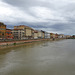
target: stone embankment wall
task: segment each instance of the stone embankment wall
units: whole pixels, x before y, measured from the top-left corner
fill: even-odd
[[[0,42],[0,49],[3,49],[8,47],[12,47],[25,44],[35,42],[44,41],[49,40],[53,40],[51,39],[38,39],[34,40],[33,39],[29,40],[25,40],[19,41],[14,41],[4,42]]]

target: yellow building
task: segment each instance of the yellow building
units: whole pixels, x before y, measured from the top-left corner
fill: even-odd
[[[38,31],[35,30],[34,33],[34,39],[38,39]]]
[[[24,25],[20,25],[18,26],[14,26],[14,29],[25,29],[25,26]]]
[[[45,38],[45,32],[41,30],[42,31],[38,31],[38,38]]]
[[[67,40],[68,39],[72,37],[70,35],[66,35]]]
[[[26,28],[25,31],[26,34],[24,35],[28,36],[32,36],[32,29],[28,28]]]
[[[6,25],[3,24],[5,23],[0,22],[0,39],[5,39],[6,37]]]
[[[38,38],[42,38],[42,32],[40,31],[38,31]]]
[[[54,33],[50,33],[50,38],[55,38],[56,37]]]
[[[30,39],[33,38],[34,33],[33,32],[34,30],[30,27],[24,25],[20,25],[18,26],[14,26],[14,29],[23,29],[25,33],[25,37],[26,39]]]

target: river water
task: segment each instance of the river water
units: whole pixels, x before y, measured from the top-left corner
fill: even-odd
[[[0,50],[0,75],[75,75],[75,40],[61,40],[59,41],[45,41],[33,43],[26,46],[27,45],[19,46],[21,47],[12,48],[4,50]]]

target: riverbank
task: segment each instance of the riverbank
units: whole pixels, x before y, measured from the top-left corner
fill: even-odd
[[[55,41],[52,39],[30,39],[32,40],[28,40],[16,41],[4,42],[0,42],[0,50],[3,49],[9,48],[18,47],[24,45],[32,44],[34,42],[47,41]],[[57,40],[63,40],[61,39],[54,39]]]
[[[23,45],[31,44],[33,42],[37,42],[42,41],[53,40],[51,39],[35,39],[37,40],[33,39],[35,40],[32,39],[30,40],[28,40],[16,41],[4,42],[0,42],[0,49],[10,48],[15,47],[17,47]]]

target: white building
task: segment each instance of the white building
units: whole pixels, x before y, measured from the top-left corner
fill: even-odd
[[[14,37],[14,39],[26,39],[25,36],[25,31],[22,29],[14,29],[13,28],[12,33]]]
[[[46,32],[45,33],[45,38],[50,38],[50,33]]]
[[[67,37],[63,34],[59,34],[58,38],[64,38]]]

